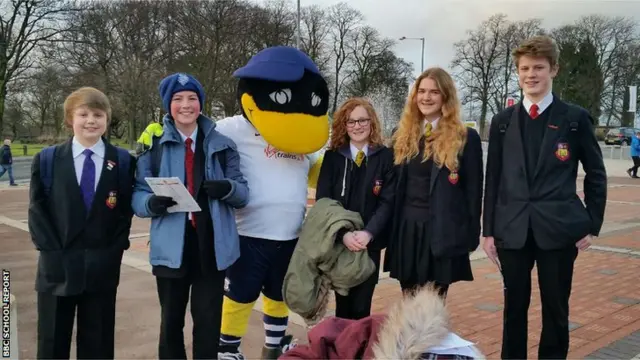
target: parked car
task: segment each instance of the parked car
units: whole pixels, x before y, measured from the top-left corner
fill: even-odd
[[[606,145],[613,145],[630,146],[632,138],[640,129],[628,127],[621,127],[617,128],[610,129],[605,137],[604,141]]]

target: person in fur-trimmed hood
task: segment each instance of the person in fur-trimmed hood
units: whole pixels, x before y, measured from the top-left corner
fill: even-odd
[[[433,287],[427,286],[414,296],[405,297],[390,310],[388,314],[375,314],[359,320],[344,319],[335,317],[327,318],[308,333],[308,344],[292,346],[280,356],[278,360],[311,359],[437,359],[485,359],[484,355],[472,343],[461,338],[450,331],[448,314],[444,305],[444,301]]]

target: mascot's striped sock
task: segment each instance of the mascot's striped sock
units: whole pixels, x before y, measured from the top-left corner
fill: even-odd
[[[256,301],[246,304],[237,302],[226,296],[224,297],[223,306],[221,332],[220,340],[219,344],[221,348],[219,352],[235,352],[239,351],[241,340],[247,330],[250,314]]]
[[[288,309],[285,303],[281,301],[275,301],[263,295],[263,309],[264,315],[263,319],[265,331],[265,347],[270,348],[280,348],[280,343],[286,332],[288,321]]]

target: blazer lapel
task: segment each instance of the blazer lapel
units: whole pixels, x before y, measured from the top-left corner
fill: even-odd
[[[432,161],[432,168],[430,180],[430,184],[429,193],[431,194],[433,190],[438,176],[442,168],[437,166],[435,161]]]
[[[54,173],[57,173],[57,177],[61,178],[66,193],[68,197],[69,204],[79,204],[76,206],[70,206],[68,216],[81,220],[69,222],[68,236],[66,238],[70,241],[84,228],[87,211],[85,208],[83,197],[77,178],[72,149],[72,140],[70,140],[60,147],[59,151],[56,152],[56,163]]]
[[[534,173],[534,179],[538,176],[543,168],[549,163],[548,158],[555,148],[560,133],[561,127],[566,118],[566,113],[568,108],[564,102],[554,96],[553,104],[550,109],[549,119],[547,127],[545,131],[537,163],[536,169]]]
[[[105,154],[102,166],[101,174],[96,189],[92,206],[89,212],[89,217],[96,212],[96,207],[106,204],[106,201],[109,196],[109,192],[112,191],[114,184],[118,184],[118,179],[117,174],[118,170],[117,167],[119,166],[118,161],[117,151],[115,147],[105,141]],[[115,195],[119,197],[119,194]]]
[[[522,140],[522,131],[519,120],[520,112],[523,108],[521,102],[517,105],[516,105],[509,121],[509,125],[504,135],[503,152],[503,157],[505,152],[504,149],[508,149],[508,152],[513,161],[508,164],[510,166],[519,166],[519,171],[525,174],[525,178],[528,178],[528,173],[525,160],[524,148],[524,144]]]

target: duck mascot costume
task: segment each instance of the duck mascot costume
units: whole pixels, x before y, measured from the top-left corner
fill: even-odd
[[[216,123],[216,130],[232,139],[236,143],[240,158],[240,169],[248,182],[250,193],[248,206],[235,212],[240,242],[241,257],[227,270],[228,286],[223,305],[219,359],[245,359],[240,350],[241,339],[246,332],[252,310],[261,293],[263,298],[265,341],[261,359],[276,359],[281,354],[288,322],[289,310],[283,301],[282,290],[284,278],[305,216],[308,186],[315,187],[321,160],[320,152],[329,138],[328,107],[329,88],[315,63],[297,48],[278,46],[264,49],[252,57],[245,66],[235,71],[233,75],[238,79],[238,98],[243,114],[221,120]]]

